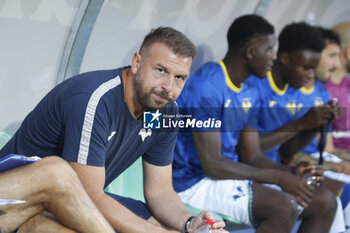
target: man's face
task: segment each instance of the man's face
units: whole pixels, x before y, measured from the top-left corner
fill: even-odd
[[[284,62],[285,72],[284,76],[291,85],[296,88],[300,88],[305,85],[313,79],[315,78],[315,71],[321,57],[321,53],[315,52],[308,50],[301,50],[289,52]]]
[[[189,75],[192,59],[191,57],[186,57],[175,54],[165,45],[161,43],[155,43],[140,54],[136,53],[133,59],[133,65],[132,70],[134,67],[134,62],[136,62],[135,69],[136,67],[136,75],[134,83],[134,87],[136,92],[136,98],[138,102],[144,109],[151,110],[156,110],[164,107],[177,99],[181,92]],[[135,58],[138,61],[134,61]]]
[[[260,78],[264,78],[269,70],[271,70],[272,66],[273,66],[273,62],[276,58],[276,54],[274,50],[274,47],[276,43],[276,37],[273,35],[266,35],[264,36],[259,36],[252,39],[253,47],[253,55],[252,59],[250,63],[250,73],[251,73]]]
[[[320,80],[322,82],[326,82],[331,76],[334,71],[341,65],[340,58],[340,48],[338,44],[334,43],[327,42],[326,46],[323,50],[321,54],[321,58],[316,70],[316,78]]]

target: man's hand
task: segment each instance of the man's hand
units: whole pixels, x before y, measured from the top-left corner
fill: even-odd
[[[214,221],[215,222],[212,226],[211,231],[213,233],[227,233],[229,232],[225,230],[222,228],[226,225],[225,224],[224,222],[219,220],[215,220],[212,213],[207,211],[203,211],[193,219],[190,223],[189,227],[189,231],[190,233],[194,233],[201,227],[206,225],[208,219],[210,219]]]
[[[316,176],[323,176],[323,172],[324,172],[323,166],[319,165],[315,165],[313,161],[302,161],[298,163],[293,169],[294,174],[300,177],[302,177],[309,174],[309,175]]]
[[[333,116],[333,120],[337,120],[340,116],[342,112],[342,108],[341,107],[336,99],[332,99],[332,100],[328,102],[328,105],[331,107]]]
[[[299,205],[303,206],[305,208],[308,206],[312,199],[314,192],[314,187],[307,184],[306,179],[307,178],[300,177],[291,173],[287,172],[283,172],[280,176],[280,180],[278,184],[283,190],[293,195],[296,199]]]
[[[301,126],[298,130],[301,131],[314,129],[319,127],[327,123],[328,123],[328,121],[332,116],[334,110],[331,106],[330,104],[326,104],[321,106],[316,106],[310,109],[303,117],[299,119],[299,122]]]
[[[298,177],[302,177],[307,180],[308,180],[312,179],[316,184],[317,187],[320,187],[322,184],[324,179],[323,175],[324,171],[325,170],[323,165],[315,165],[313,161],[301,161],[301,162],[297,164],[295,171],[296,171],[296,175],[300,176]]]

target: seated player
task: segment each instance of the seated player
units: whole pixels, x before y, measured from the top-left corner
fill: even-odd
[[[319,80],[323,81],[327,80],[332,76],[334,71],[340,66],[340,61],[339,57],[340,51],[340,41],[338,36],[331,30],[322,28],[318,28],[322,34],[327,46],[322,51],[321,58],[316,70],[316,77],[318,80],[313,79],[306,85],[300,88],[301,96],[304,100],[303,105],[303,110],[305,111],[314,106],[320,106],[331,101],[329,93]],[[329,170],[325,174],[324,186],[332,191],[336,195],[341,194],[340,198],[342,202],[345,224],[348,229],[350,225],[349,219],[350,215],[348,205],[350,194],[347,188],[344,189],[344,183],[350,183],[350,162],[344,161],[337,156],[323,151],[324,162],[323,165],[325,170]],[[300,161],[312,160],[317,163],[320,153],[318,146],[320,138],[320,134],[301,152],[294,155],[293,158],[285,158],[288,156],[284,156],[285,162],[291,164],[291,165],[296,164]],[[325,129],[327,134],[326,142],[333,139],[328,131],[331,129]],[[341,115],[339,111],[337,115]]]
[[[254,84],[246,79],[252,74],[263,78],[271,68],[276,57],[273,48],[276,42],[273,26],[264,19],[255,15],[246,15],[236,19],[232,24],[227,34],[228,42],[228,51],[222,62],[210,62],[204,65],[191,76],[177,102],[183,115],[189,115],[196,120],[214,119],[222,121],[222,126],[218,128],[192,128],[180,129],[174,155],[173,172],[173,178],[175,189],[183,201],[194,208],[207,209],[229,217],[237,222],[256,227],[257,232],[290,232],[298,216],[298,204],[306,208],[300,217],[304,217],[300,230],[305,232],[313,228],[317,232],[327,232],[333,219],[336,204],[334,196],[329,192],[320,189],[314,197],[314,191],[301,176],[308,172],[317,172],[314,165],[296,167],[296,175],[291,173],[291,168],[274,162],[264,157],[260,151],[258,134],[243,134],[243,131],[257,127],[255,114],[260,102],[258,91]],[[280,185],[285,192],[269,188],[259,183],[270,183]]]
[[[313,107],[309,102],[310,98],[306,98],[299,88],[305,86],[310,80],[314,78],[315,71],[320,59],[321,53],[325,44],[321,34],[319,30],[302,22],[288,25],[282,30],[279,39],[279,47],[276,61],[273,66],[271,72],[268,72],[267,79],[260,79],[256,77],[251,77],[258,88],[261,96],[261,107],[259,113],[258,129],[260,134],[260,144],[266,156],[275,161],[280,162],[279,148],[282,152],[283,158],[289,154],[294,154],[310,143],[319,131],[320,127],[328,122],[332,115],[337,113],[337,107],[330,103],[326,103],[322,105]],[[316,191],[329,192],[329,190],[317,188]]]

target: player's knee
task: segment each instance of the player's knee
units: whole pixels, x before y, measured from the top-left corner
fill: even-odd
[[[270,193],[269,204],[265,205],[268,209],[265,210],[264,213],[269,214],[265,217],[270,218],[277,218],[284,221],[285,224],[289,225],[293,225],[296,220],[297,220],[298,214],[298,208],[297,203],[294,197],[291,195],[287,193],[283,192],[275,192],[272,196]]]
[[[296,220],[298,216],[298,207],[297,202],[293,196],[287,193],[283,192],[280,193],[282,194],[281,196],[280,194],[275,203],[278,209],[279,215],[279,216],[283,216],[284,218],[289,220],[294,223]]]
[[[319,188],[315,194],[313,198],[312,203],[315,209],[315,212],[320,215],[334,215],[336,211],[337,207],[337,203],[335,195],[330,191],[327,189],[323,188]]]

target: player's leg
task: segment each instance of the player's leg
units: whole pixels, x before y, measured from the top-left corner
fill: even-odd
[[[306,233],[310,232],[319,233],[328,233],[334,218],[337,207],[337,203],[335,195],[330,191],[325,188],[316,188],[313,198],[308,208],[305,209],[301,215],[303,219],[302,224],[301,223],[298,233]]]
[[[275,190],[263,186],[246,180],[214,180],[205,178],[196,184],[183,192],[179,193],[180,198],[187,204],[198,209],[204,209],[227,216],[234,221],[249,225],[257,228],[257,232],[290,232],[297,218],[297,206],[295,200],[291,195]]]
[[[342,206],[344,214],[344,218],[346,229],[350,229],[350,183],[348,183],[344,185],[341,196],[340,197],[342,204]]]
[[[294,225],[296,221],[298,216],[297,203],[294,197],[288,193],[270,188],[258,183],[253,183],[254,195],[254,215],[256,221],[259,225],[256,232],[290,232]]]
[[[0,230],[3,232],[16,230],[20,225],[44,210],[48,210],[55,215],[59,223],[67,227],[80,232],[114,232],[105,219],[92,202],[83,188],[77,176],[69,164],[60,158],[52,156],[35,163],[0,173],[0,184],[2,191],[0,194],[0,198],[9,199],[17,199],[26,200],[26,203],[13,206],[3,206],[0,210],[7,212],[0,216],[1,227]]]
[[[76,231],[74,231],[63,226],[54,219],[56,218],[52,218],[43,214],[39,214],[31,218],[26,222],[20,226],[20,227],[17,231],[17,233],[48,233],[46,232],[55,233],[76,233]]]

